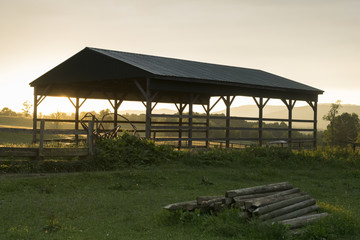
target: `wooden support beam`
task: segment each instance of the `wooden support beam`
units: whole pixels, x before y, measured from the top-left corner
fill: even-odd
[[[39,149],[39,153],[38,157],[42,157],[43,155],[43,150],[44,146],[43,148],[44,140],[45,120],[41,120],[40,125],[40,136]]]
[[[259,141],[259,145],[262,146],[263,144],[263,110],[265,106],[268,102],[270,99],[271,98],[267,98],[264,103],[264,101],[263,97],[259,97],[259,100],[256,99],[256,97],[253,97],[254,100],[259,109],[259,115],[258,126],[259,132],[258,130]]]
[[[206,144],[206,148],[209,148],[209,140],[210,117],[210,113],[211,111],[217,104],[222,98],[223,97],[219,97],[216,101],[211,107],[210,102],[210,98],[207,104],[202,104],[202,106],[206,113]]]
[[[210,117],[210,100],[207,105],[206,104],[206,108],[204,104],[202,104],[202,106],[206,113],[207,118],[206,119],[206,128],[205,137],[206,139],[205,144],[206,148],[209,148],[209,134],[210,120],[209,115]]]
[[[285,99],[281,99],[288,109],[288,140],[289,146],[291,146],[292,138],[292,121],[293,123],[292,115],[292,111],[295,105],[296,101],[296,100],[289,99],[288,101]]]
[[[36,134],[37,130],[37,109],[38,105],[37,96],[37,89],[38,88],[34,87],[34,96],[33,113],[33,138],[32,142],[35,143],[36,143],[37,133]]]
[[[191,93],[190,95],[189,104],[189,115],[188,124],[189,128],[188,133],[188,147],[191,148],[192,146],[193,137],[192,135],[193,131],[192,126],[193,128],[193,105],[196,101],[199,96],[199,94],[195,94],[197,95]]]
[[[92,156],[94,152],[93,151],[93,139],[94,123],[94,119],[91,120],[93,121],[89,121],[88,124],[88,130],[87,139],[89,154],[89,156]]]
[[[179,107],[176,103],[175,105],[179,113],[179,130],[178,135],[180,140],[178,142],[178,149],[181,149],[182,143],[182,129],[183,117],[182,117],[184,109],[186,108],[187,104],[181,103],[179,103]]]
[[[123,100],[121,99],[114,99],[114,103],[112,103],[111,99],[108,99],[109,102],[113,108],[114,112],[114,127],[116,127],[118,122],[118,110],[121,105],[123,102]]]
[[[229,96],[225,96],[227,97],[222,96],[221,98],[222,98],[226,106],[226,137],[225,135],[226,141],[226,148],[229,148],[230,146],[230,118],[231,114],[230,113],[230,109],[231,105],[235,98],[235,96],[232,97],[232,98]]]
[[[313,147],[315,150],[317,147],[317,100],[313,101],[314,102],[310,101],[307,101],[307,102],[313,110],[313,121],[314,119],[313,126],[313,136],[314,140]]]
[[[152,105],[152,103],[156,97],[158,95],[159,91],[152,93],[150,87],[151,82],[150,78],[147,78],[146,81],[146,91],[144,90],[137,80],[133,80],[140,91],[144,96],[146,100],[146,104],[143,100],[143,104],[145,105],[146,109],[146,119],[145,134],[145,138],[150,139],[151,137],[151,113],[153,109],[155,107],[157,103],[156,102],[153,108]]]
[[[75,104],[73,101],[69,96],[68,98],[71,103],[75,108],[75,130],[78,130],[79,128],[79,119],[80,111],[80,107],[86,102],[87,98],[84,98],[80,104],[80,98],[78,97],[75,98]],[[75,141],[77,145],[78,143],[78,134],[75,134]]]
[[[144,91],[142,91],[143,95],[145,92],[146,104],[146,120],[145,133],[145,137],[146,139],[150,139],[151,135],[151,116],[150,118],[152,108],[151,107],[152,103],[150,85],[150,80],[148,77],[146,80],[146,92]],[[137,87],[140,87],[139,89],[141,89],[141,86],[140,85]],[[136,79],[135,82],[137,83]]]

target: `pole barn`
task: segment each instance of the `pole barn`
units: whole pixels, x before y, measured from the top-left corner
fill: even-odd
[[[34,87],[34,109],[33,120],[34,136],[33,140],[36,141],[37,118],[37,109],[40,103],[48,96],[68,97],[75,108],[75,129],[79,129],[79,109],[87,99],[108,99],[114,109],[114,125],[117,125],[117,111],[123,101],[141,101],[146,108],[146,115],[144,133],[145,138],[157,141],[176,142],[179,148],[186,146],[192,148],[194,142],[201,142],[208,148],[211,141],[222,141],[228,149],[232,144],[241,141],[253,141],[261,145],[268,141],[275,140],[265,138],[263,132],[271,130],[262,126],[265,121],[282,121],[287,122],[287,139],[283,139],[290,144],[298,141],[292,136],[294,131],[302,131],[310,133],[310,137],[301,140],[310,142],[312,146],[316,148],[317,120],[317,109],[318,95],[323,93],[322,90],[276,75],[260,70],[177,59],[139,54],[86,47],[76,54],[32,82],[29,86]],[[252,97],[259,110],[257,118],[233,117],[230,113],[230,108],[236,96],[243,96]],[[288,109],[288,117],[284,119],[268,119],[263,117],[263,110],[270,99],[280,99]],[[309,120],[293,119],[292,111],[297,101],[305,101],[313,111],[313,119]],[[157,103],[174,103],[178,111],[177,115],[153,114],[152,112]],[[249,129],[231,126],[233,122],[238,120],[258,121],[258,127]],[[226,110],[225,116],[215,116],[209,115],[216,104],[221,101],[225,102]],[[258,132],[255,138],[232,136],[231,131],[249,130]],[[176,119],[176,125],[162,124],[156,120],[164,117]],[[307,123],[312,124],[311,128],[297,129],[293,127],[293,122]],[[211,119],[221,119],[225,122],[223,127],[215,127],[210,125]],[[206,114],[202,115],[194,114],[193,105],[201,105]],[[215,138],[210,136],[209,132],[219,130],[224,131],[224,136]],[[157,137],[155,133],[176,132],[176,136],[163,136]],[[217,100],[212,106],[209,100],[214,96]],[[187,107],[188,113],[184,112]]]

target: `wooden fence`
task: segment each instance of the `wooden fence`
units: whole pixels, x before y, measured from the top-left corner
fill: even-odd
[[[94,123],[90,121],[88,124],[88,130],[80,130],[58,129],[45,129],[45,121],[44,119],[40,121],[40,129],[34,131],[40,136],[38,147],[0,147],[0,157],[30,157],[34,158],[51,157],[85,157],[93,155],[93,135]],[[46,142],[45,137],[46,134],[76,135],[86,135],[87,147],[79,147],[75,146],[71,147],[45,147],[44,143]],[[33,129],[15,128],[0,128],[0,132],[18,133],[33,134]]]
[[[240,127],[236,126],[236,121],[250,121],[257,122],[260,118],[238,117],[229,117],[213,115],[208,116],[204,115],[194,115],[190,117],[186,115],[175,115],[151,114],[151,119],[149,128],[151,139],[157,144],[162,144],[171,145],[181,148],[209,148],[213,147],[226,148],[243,148],[250,145],[262,143],[269,144],[274,141],[283,142],[287,144],[281,144],[281,147],[302,148],[311,148],[316,140],[316,128],[278,128],[260,127],[262,128]],[[36,130],[31,129],[9,128],[0,128],[0,132],[22,133],[34,134],[40,138],[35,138],[39,144],[35,147],[28,147],[24,148],[14,147],[0,147],[0,156],[29,157],[39,158],[44,157],[69,156],[74,156],[85,157],[93,154],[93,131],[98,127],[96,122],[92,121],[88,121],[88,130],[61,129],[45,129],[45,123],[65,123],[79,125],[75,120],[49,119],[38,119],[39,123]],[[82,135],[86,137],[87,147],[77,147],[55,148],[45,147],[44,143],[49,142],[43,137],[46,135],[55,135],[70,135],[75,136],[75,141],[78,142],[78,136]],[[146,130],[146,121],[131,121],[131,123],[137,125],[136,133],[140,137],[144,137]],[[288,138],[267,138],[263,136],[266,131],[288,132]],[[314,136],[303,138],[295,138],[290,134],[295,131],[302,132],[314,133]],[[258,133],[254,136],[244,136],[229,134],[233,132],[240,132]],[[291,122],[314,124],[314,120],[300,120],[292,119]],[[286,119],[277,119],[263,118],[262,122],[273,122],[286,121]],[[209,120],[216,120],[224,123],[223,125],[211,126]],[[233,121],[235,126],[224,126],[226,120]],[[115,125],[113,120],[102,121],[106,124]],[[117,124],[124,124],[129,123],[128,121],[117,121]],[[125,129],[130,133],[134,133],[134,129]],[[221,133],[216,136],[212,136],[214,132]],[[59,125],[56,127],[65,127]],[[54,142],[54,139],[49,140]]]

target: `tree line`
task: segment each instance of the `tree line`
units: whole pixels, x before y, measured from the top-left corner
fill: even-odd
[[[324,145],[345,147],[350,144],[360,143],[359,132],[360,134],[360,123],[359,116],[355,113],[346,113],[339,114],[339,110],[341,107],[341,101],[332,104],[328,113],[322,117],[329,122],[329,123],[325,131],[318,131],[318,141]],[[263,138],[272,138],[277,139],[281,138],[286,139],[289,133],[286,130],[288,126],[285,122],[276,122],[272,123],[263,123],[263,128],[269,128],[284,129],[283,131],[275,130],[267,130],[263,131]],[[21,117],[31,117],[30,111],[32,107],[29,101],[23,103],[22,112],[18,113],[5,106],[0,112],[0,116]],[[253,130],[233,130],[229,133],[231,138],[258,138],[258,132]],[[70,114],[58,111],[45,116],[40,112],[38,118],[63,119],[75,119],[75,113]],[[231,120],[231,127],[248,128],[252,128],[256,129],[258,126],[258,121]],[[103,116],[107,116],[105,120],[112,120],[111,111],[110,109],[105,109],[98,112],[93,111],[89,113],[95,115],[97,119],[102,120]],[[145,121],[145,114],[124,114],[123,116],[131,121]],[[208,133],[210,138],[220,138],[224,136],[226,130],[212,130]],[[225,121],[221,119],[210,119],[210,127],[225,127]],[[309,137],[309,134],[295,131],[291,133],[293,138],[302,138]],[[179,120],[175,118],[157,118],[157,121],[172,122],[176,122]],[[166,136],[173,137],[177,136],[177,132],[160,133],[156,136]],[[193,119],[194,126],[200,122],[204,123],[205,119]],[[193,137],[203,137],[203,133],[194,131]],[[61,124],[55,122],[52,127],[59,128]],[[89,112],[80,112],[80,119],[88,113]],[[183,120],[185,127],[187,119]],[[222,113],[218,116],[224,116]]]

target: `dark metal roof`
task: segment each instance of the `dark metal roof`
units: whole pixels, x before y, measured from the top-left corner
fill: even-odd
[[[276,75],[260,70],[222,65],[200,62],[170,58],[139,54],[102,49],[92,48],[88,48],[94,51],[98,52],[118,60],[122,61],[158,76],[169,77],[174,77],[192,79],[196,80],[197,79],[222,82],[225,83],[232,83],[270,87],[294,89],[322,93],[323,91],[295,81]]]
[[[294,99],[303,100],[316,100],[318,95],[323,93],[323,91],[289,79],[260,70],[214,64],[170,58],[139,54],[92,48],[87,47],[29,84],[39,92],[48,96],[64,96],[105,99],[127,95],[125,100],[144,100],[141,93],[136,85],[135,80],[146,89],[146,79],[151,79],[150,90],[159,92],[156,101],[163,102],[186,102],[189,93],[201,95],[198,102],[205,102],[211,96],[222,96],[231,95]]]

